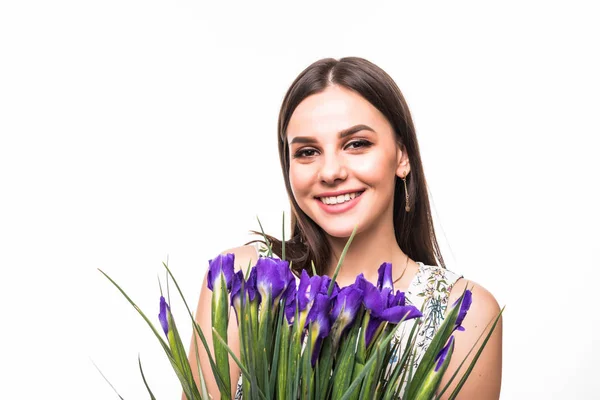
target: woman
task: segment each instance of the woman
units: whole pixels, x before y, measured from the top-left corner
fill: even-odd
[[[408,107],[395,82],[379,67],[363,59],[351,57],[339,60],[325,59],[313,63],[298,76],[287,92],[280,111],[278,130],[279,154],[286,187],[292,207],[292,237],[286,244],[286,257],[297,270],[304,269],[311,271],[311,259],[316,264],[318,274],[332,275],[342,250],[355,226],[357,231],[336,281],[341,287],[351,284],[360,272],[371,282],[377,282],[377,269],[384,262],[391,262],[394,267],[394,288],[406,292],[408,300],[419,307],[425,302],[424,322],[426,327],[419,338],[420,356],[424,353],[429,341],[443,320],[447,304],[452,304],[468,286],[473,292],[473,305],[462,325],[467,329],[457,335],[454,355],[442,383],[443,387],[487,325],[499,312],[498,304],[492,295],[481,286],[445,269],[433,228],[426,184],[415,132]],[[500,390],[502,325],[501,320],[462,390],[460,399],[498,399]],[[203,286],[196,315],[204,333],[211,330],[210,313],[205,312],[210,306],[211,293]],[[256,262],[258,255],[256,246],[249,245],[224,252],[234,253],[237,268]],[[232,318],[228,339],[233,350],[239,354],[237,325]],[[232,394],[241,371],[232,361],[231,366]],[[218,396],[217,386],[211,375],[206,383],[214,399]],[[203,371],[211,371],[207,357],[201,348],[201,363]],[[281,242],[271,237],[276,254],[281,248]],[[190,360],[195,364],[195,357],[191,351]]]

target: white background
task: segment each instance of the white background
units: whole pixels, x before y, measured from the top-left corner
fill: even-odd
[[[156,276],[163,278],[162,262],[167,258],[189,302],[195,307],[207,260],[224,250],[247,242],[259,216],[268,232],[280,236],[281,214],[288,209],[276,148],[276,124],[280,103],[290,83],[308,64],[324,57],[360,56],[375,62],[396,80],[412,109],[432,198],[438,232],[448,267],[487,287],[506,308],[504,319],[503,399],[593,398],[600,354],[597,306],[600,264],[597,257],[599,212],[597,144],[600,105],[599,16],[589,2],[432,3],[413,5],[378,2],[278,5],[256,3],[209,5],[196,1],[3,1],[0,8],[0,244],[2,301],[0,398],[117,399],[95,368],[94,361],[125,399],[147,398],[136,364],[139,352],[149,381],[159,399],[177,399],[181,389],[151,330],[96,268],[103,269],[119,282],[157,324],[159,290]],[[186,342],[190,332],[182,305],[174,300],[173,309]]]

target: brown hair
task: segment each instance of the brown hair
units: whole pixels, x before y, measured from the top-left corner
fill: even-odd
[[[328,58],[317,61],[310,65],[297,77],[288,90],[281,106],[278,123],[278,146],[282,171],[292,210],[291,221],[291,238],[285,242],[286,259],[291,262],[294,270],[311,272],[311,261],[314,261],[316,272],[322,274],[326,265],[330,261],[331,249],[324,231],[301,210],[293,195],[289,177],[289,149],[287,139],[287,126],[296,107],[307,97],[324,91],[327,87],[336,85],[352,90],[360,95],[375,107],[387,118],[394,130],[398,144],[405,146],[410,162],[410,173],[406,178],[409,195],[410,211],[405,211],[404,183],[396,176],[394,196],[393,220],[396,240],[400,248],[411,258],[429,265],[438,265],[445,266],[434,231],[425,177],[414,127],[408,106],[399,88],[390,76],[376,65],[364,59],[355,57],[347,57],[339,60]],[[272,246],[273,252],[281,256],[282,242],[275,237],[267,236]]]

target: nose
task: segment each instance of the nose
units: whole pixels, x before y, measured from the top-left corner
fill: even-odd
[[[346,166],[342,158],[335,154],[331,154],[323,157],[323,163],[319,171],[319,178],[322,182],[326,184],[331,185],[344,181],[348,175]]]

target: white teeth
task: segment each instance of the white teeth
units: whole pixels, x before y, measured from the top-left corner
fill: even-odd
[[[330,205],[338,204],[346,202],[351,200],[359,196],[359,193],[354,192],[356,193],[350,193],[342,195],[329,197],[321,197],[320,200],[324,203]]]

